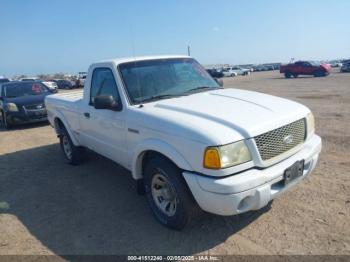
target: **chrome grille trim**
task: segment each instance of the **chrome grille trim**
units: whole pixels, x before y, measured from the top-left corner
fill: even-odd
[[[266,161],[278,156],[292,149],[298,145],[302,144],[305,140],[306,136],[306,121],[304,118],[299,120],[268,132],[254,137],[255,142],[257,146],[260,156],[263,161]],[[288,139],[291,135],[293,139]]]
[[[28,105],[22,107],[27,111],[36,111],[45,109],[45,104],[43,103],[40,104]]]

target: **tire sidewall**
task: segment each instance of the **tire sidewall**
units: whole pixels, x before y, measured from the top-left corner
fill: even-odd
[[[156,158],[151,160],[147,165],[144,172],[145,176],[145,182],[146,196],[150,206],[151,210],[158,221],[162,224],[171,228],[176,229],[181,229],[185,226],[189,219],[192,207],[189,198],[187,189],[183,183],[181,183],[185,181],[179,181],[182,179],[181,174],[177,167],[176,167],[166,160],[165,161],[160,158]],[[169,182],[176,192],[177,196],[177,204],[176,211],[174,215],[169,217],[160,210],[154,202],[151,189],[153,176],[157,174],[161,174],[166,177]]]
[[[60,136],[60,143],[61,149],[63,153],[65,158],[68,162],[68,163],[72,163],[73,155],[73,148],[74,146],[69,136],[68,132],[64,129],[63,131],[62,129],[62,134]],[[72,153],[72,157],[70,159],[67,155],[64,149],[63,141],[65,137],[68,139],[68,142],[70,145]]]
[[[5,112],[1,110],[0,112],[1,116],[1,127],[5,129],[5,130],[9,128],[10,127],[8,123],[6,118],[6,114]]]

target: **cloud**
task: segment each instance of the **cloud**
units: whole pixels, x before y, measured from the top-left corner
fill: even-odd
[[[216,26],[212,28],[212,31],[216,32],[221,30],[220,29],[220,28]]]

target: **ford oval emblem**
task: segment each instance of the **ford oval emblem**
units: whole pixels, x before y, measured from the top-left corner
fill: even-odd
[[[283,142],[286,144],[291,144],[293,141],[293,135],[289,135],[283,138]]]

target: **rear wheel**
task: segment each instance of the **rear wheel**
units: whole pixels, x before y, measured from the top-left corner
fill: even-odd
[[[291,73],[290,72],[286,72],[285,74],[285,78],[291,78]]]
[[[72,165],[77,165],[81,163],[85,152],[85,150],[83,147],[77,146],[74,145],[67,131],[63,126],[61,131],[60,138],[60,142],[61,148],[68,163]]]
[[[231,77],[235,77],[235,73],[234,75],[232,72]]]
[[[198,207],[189,190],[186,183],[183,178],[180,169],[167,159],[159,156],[149,160],[149,161],[146,165],[144,174],[145,178],[145,186],[147,199],[151,209],[156,219],[162,224],[173,229],[179,230],[185,227],[185,226],[192,218],[198,209]]]

